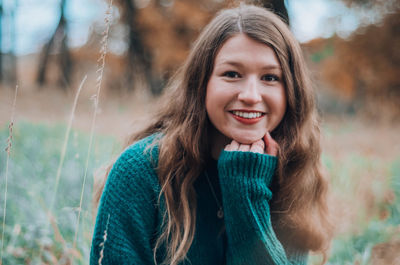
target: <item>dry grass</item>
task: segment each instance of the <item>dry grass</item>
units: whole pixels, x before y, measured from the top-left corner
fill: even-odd
[[[345,116],[339,117],[326,115],[323,121],[323,136],[322,140],[324,153],[325,152],[340,158],[343,154],[353,153],[357,153],[361,154],[365,157],[369,158],[388,159],[395,158],[395,156],[400,154],[400,123],[397,123],[381,120],[382,121],[374,120],[359,116]]]
[[[8,174],[9,164],[10,154],[12,146],[13,130],[15,112],[17,99],[18,91],[18,84],[15,89],[14,100],[13,100],[11,116],[9,126],[9,136],[7,140],[7,146],[5,150],[7,154],[6,163],[5,182],[4,197],[3,214],[2,231],[1,242],[0,260],[0,264],[2,264],[3,258],[4,241],[5,225],[6,218],[7,200],[8,178]]]
[[[364,228],[362,224],[366,224],[368,220],[380,215],[382,219],[386,218],[384,212],[375,206],[387,202],[393,196],[393,192],[389,187],[391,171],[390,165],[400,158],[400,124],[379,123],[375,123],[369,120],[347,117],[339,119],[339,118],[330,117],[325,120],[323,128],[323,150],[325,158],[325,163],[329,169],[331,181],[333,184],[333,192],[335,200],[335,206],[336,216],[339,216],[338,231],[339,234],[357,234]]]
[[[56,239],[62,238],[62,236],[58,229],[55,229],[56,217],[52,215],[56,201],[56,199],[58,192],[58,188],[60,180],[61,173],[63,166],[69,140],[71,129],[75,114],[76,108],[80,93],[87,78],[87,76],[85,76],[82,81],[76,93],[71,112],[64,139],[60,157],[56,174],[55,185],[54,189],[52,190],[53,194],[47,213],[48,217],[48,221],[46,227],[48,231],[50,223],[51,224],[56,235]],[[39,255],[39,259],[41,259],[44,248],[43,244],[40,249]],[[62,242],[65,245],[64,239]]]
[[[103,76],[105,64],[107,52],[108,42],[108,36],[110,28],[111,20],[112,18],[111,13],[113,5],[113,1],[111,0],[108,8],[106,13],[105,22],[106,28],[104,32],[103,37],[101,44],[102,44],[100,53],[100,57],[98,61],[100,63],[97,71],[98,75],[96,82],[96,86],[97,90],[94,99],[94,105],[95,103],[94,109],[91,126],[91,130],[89,143],[84,174],[81,192],[80,201],[78,209],[78,214],[76,224],[73,246],[74,250],[76,247],[76,243],[79,231],[80,217],[82,210],[82,205],[85,188],[86,178],[87,178],[89,162],[92,156],[90,156],[93,142],[97,113],[98,113],[99,103],[100,94],[102,86]]]
[[[157,100],[151,98],[148,92],[139,88],[133,93],[120,95],[109,92],[99,96],[101,104],[98,110],[96,128],[96,133],[111,135],[121,139],[130,131],[135,129],[138,124],[142,124],[148,118],[149,114],[157,103]],[[44,87],[40,90],[33,85],[26,84],[25,86],[20,85],[20,94],[18,100],[19,106],[15,114],[18,119],[41,123],[49,125],[62,122],[68,119],[71,109],[71,102],[73,102],[75,93],[67,94],[56,87]],[[90,99],[94,92],[95,85],[92,80],[88,80],[85,89],[81,94],[78,102],[74,121],[73,128],[85,131],[90,132],[90,123],[93,113],[93,103]],[[9,123],[11,104],[14,92],[8,88],[0,87],[0,126],[4,126]]]

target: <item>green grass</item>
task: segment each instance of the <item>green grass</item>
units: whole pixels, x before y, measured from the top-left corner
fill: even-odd
[[[66,125],[42,125],[18,122],[14,128],[12,149],[10,158],[6,225],[5,234],[4,265],[19,264],[42,264],[38,259],[40,246],[44,246],[43,256],[51,265],[55,259],[60,263],[73,255],[70,251],[72,246],[87,153],[90,134],[75,130],[71,132],[53,214],[57,219],[57,228],[63,237],[62,241],[56,236],[52,227],[46,232],[47,221],[46,212],[54,192],[56,174],[66,129]],[[373,204],[367,207],[361,201],[348,232],[338,235],[333,242],[328,265],[370,264],[371,260],[372,248],[377,244],[395,239],[395,230],[400,225],[400,157],[391,161],[376,160],[354,152],[337,157],[331,154],[323,154],[323,161],[331,177],[333,190],[343,202],[350,202],[359,195],[355,191],[360,191],[360,186],[367,185],[363,187],[373,199]],[[96,135],[92,151],[85,190],[79,235],[77,243],[77,252],[74,264],[88,264],[91,238],[93,227],[91,211],[91,200],[93,180],[93,172],[120,152],[120,147],[115,138]],[[0,205],[3,206],[4,194],[4,181],[6,154],[5,149],[9,129],[5,127],[0,130],[0,141],[3,146],[0,155]],[[319,256],[311,256],[308,264],[317,264]],[[390,190],[393,195],[391,200],[384,199]],[[382,212],[388,213],[386,219],[379,218]],[[381,173],[381,178],[375,177]],[[349,221],[343,220],[344,224]]]
[[[400,159],[396,159],[389,163],[364,157],[353,153],[346,155],[339,161],[335,161],[328,155],[323,156],[324,163],[330,174],[334,193],[345,201],[349,202],[358,198],[355,192],[360,185],[366,185],[370,192],[368,196],[373,196],[374,200],[374,205],[367,207],[362,207],[352,210],[357,210],[354,217],[357,221],[352,224],[351,230],[356,231],[337,235],[332,243],[328,265],[349,265],[353,264],[364,265],[371,264],[372,249],[375,245],[394,240],[400,240],[400,236],[398,233],[400,226]],[[368,174],[369,176],[380,173],[378,172],[386,172],[387,174],[383,179],[375,178],[368,178]],[[310,260],[310,264],[317,264],[320,259],[316,256],[312,256]],[[394,194],[391,200],[385,199],[385,194]],[[344,224],[350,220],[340,220],[338,224],[340,226],[343,221]],[[380,213],[387,213],[386,217],[380,217]],[[363,206],[363,200],[358,203]],[[363,183],[365,176],[367,183]]]
[[[19,123],[14,127],[13,140],[9,165],[8,188],[4,257],[3,264],[35,264],[35,258],[39,255],[40,245],[44,246],[43,257],[60,260],[63,256],[71,258],[72,254],[68,252],[72,245],[77,216],[77,208],[79,204],[89,140],[89,134],[73,130],[69,141],[64,164],[61,175],[55,206],[52,214],[56,217],[56,224],[62,236],[64,241],[60,240],[55,236],[52,227],[47,232],[48,222],[46,214],[54,192],[56,175],[66,129],[65,125],[35,125],[28,123]],[[89,253],[92,227],[93,227],[91,212],[91,198],[93,182],[93,173],[96,169],[105,164],[119,151],[119,147],[115,139],[97,135],[92,150],[82,209],[80,230],[77,245],[79,253],[75,264],[87,264]],[[3,207],[4,200],[4,181],[6,152],[0,152],[1,195],[0,202]],[[8,128],[3,128],[0,132],[0,142],[5,144],[8,136]],[[3,210],[0,215],[2,221]]]

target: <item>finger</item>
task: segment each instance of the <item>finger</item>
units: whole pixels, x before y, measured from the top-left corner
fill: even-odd
[[[264,136],[263,138],[265,146],[265,149],[267,149],[269,144],[269,137],[268,139],[269,132],[267,132]]]
[[[225,146],[224,150],[227,151],[232,151],[232,149],[231,144],[229,144]]]
[[[259,153],[263,154],[264,153],[264,149],[265,145],[263,140],[259,139],[261,140],[259,140],[251,145],[250,150],[250,152]]]
[[[266,154],[272,155],[273,156],[277,156],[278,151],[279,147],[279,146],[275,140],[273,139],[269,133],[268,131],[264,137],[264,141],[266,146]]]
[[[239,143],[237,141],[233,140],[232,141],[230,145],[231,145],[231,151],[237,151],[239,148]]]
[[[239,151],[246,152],[250,151],[250,145],[242,144],[240,145],[239,146],[238,152]]]

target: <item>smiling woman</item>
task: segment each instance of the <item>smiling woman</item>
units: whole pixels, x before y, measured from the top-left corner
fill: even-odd
[[[207,86],[206,97],[206,108],[209,119],[217,130],[214,130],[213,137],[220,138],[216,141],[227,144],[233,139],[241,143],[250,144],[262,138],[277,127],[286,112],[286,96],[280,64],[272,48],[248,37],[244,34],[238,34],[227,40],[218,53],[214,61],[215,66]]]
[[[327,182],[320,170],[319,126],[316,117],[313,92],[299,46],[284,22],[268,10],[250,5],[241,5],[236,8],[221,11],[203,30],[182,68],[171,80],[164,102],[151,124],[141,132],[131,135],[127,148],[110,168],[107,177],[99,186],[96,201],[100,201],[91,250],[91,264],[222,264],[237,265],[306,264],[309,250],[320,251],[325,255],[332,236],[332,228],[327,201]]]

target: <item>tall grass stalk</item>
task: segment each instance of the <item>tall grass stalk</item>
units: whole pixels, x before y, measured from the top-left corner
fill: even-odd
[[[68,144],[70,133],[72,126],[73,121],[75,116],[75,112],[78,100],[82,89],[85,82],[86,82],[87,76],[88,75],[85,75],[80,84],[75,96],[72,109],[71,112],[70,117],[64,139],[63,146],[61,152],[59,163],[56,175],[55,185],[51,202],[47,212],[49,222],[48,220],[45,231],[48,231],[51,221],[55,219],[55,218],[52,214],[56,199],[57,196],[59,183],[62,169]],[[41,259],[43,251],[43,244],[40,248],[39,255],[39,259]]]
[[[7,153],[6,161],[5,182],[4,200],[3,211],[2,233],[1,240],[0,264],[4,263],[3,262],[3,254],[4,244],[5,238],[4,240],[5,228],[6,213],[7,203],[7,199],[8,179],[8,175],[9,161],[12,144],[12,134],[14,122],[14,117],[15,113],[17,96],[18,90],[18,86],[17,84],[15,91],[14,99],[13,101],[11,117],[9,127],[9,136],[7,140],[7,146],[5,150]]]
[[[65,158],[65,156],[69,139],[71,129],[75,114],[75,112],[79,96],[85,82],[86,82],[87,76],[86,74],[81,82],[76,94],[71,112],[69,121],[67,127],[64,140],[57,172],[56,174],[55,187],[53,191],[54,192],[52,198],[51,203],[49,209],[50,214],[53,210],[56,199],[61,173],[61,172]]]
[[[80,203],[78,209],[78,214],[76,224],[74,239],[73,243],[73,247],[75,250],[76,246],[77,238],[79,229],[80,217],[82,209],[83,198],[88,168],[94,136],[94,132],[98,110],[99,100],[104,71],[106,55],[107,55],[108,42],[108,38],[111,21],[112,16],[111,14],[113,1],[111,0],[107,9],[105,19],[106,30],[103,33],[103,37],[101,43],[100,56],[98,60],[99,65],[96,72],[98,75],[96,82],[97,93],[94,97],[94,111],[92,120],[90,137],[87,155],[86,160],[85,169],[82,186],[80,199]]]

